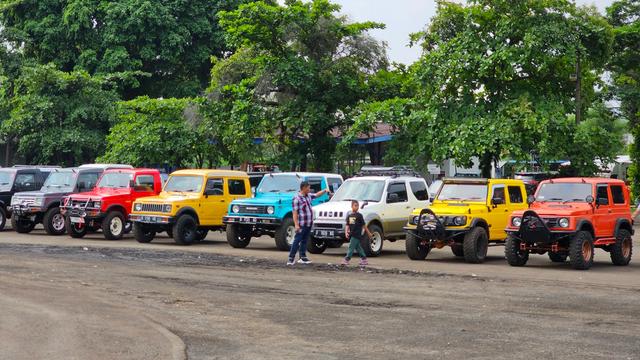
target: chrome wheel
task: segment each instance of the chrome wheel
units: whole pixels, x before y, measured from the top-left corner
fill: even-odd
[[[62,231],[65,227],[65,221],[64,216],[58,213],[53,216],[51,220],[51,224],[54,230],[58,231]]]
[[[111,233],[115,236],[119,236],[122,232],[124,227],[123,224],[122,220],[118,217],[114,217],[109,225]]]
[[[592,249],[591,244],[589,241],[585,241],[582,245],[582,254],[584,259],[591,259],[592,253]]]
[[[291,246],[292,246],[296,234],[295,227],[293,226],[289,226],[286,231],[286,240],[288,245]]]
[[[628,258],[631,256],[631,252],[632,246],[631,238],[626,238],[623,240],[622,247],[622,254],[624,258]]]
[[[370,241],[371,250],[374,252],[379,252],[381,249],[383,240],[381,234],[377,232],[373,232]]]

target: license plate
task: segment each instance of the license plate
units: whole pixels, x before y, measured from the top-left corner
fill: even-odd
[[[70,222],[73,223],[77,223],[84,224],[84,218],[80,217],[70,217]]]
[[[241,217],[241,222],[250,223],[255,223],[257,222],[257,218],[243,217],[242,219]]]
[[[323,238],[328,238],[333,237],[335,236],[335,232],[332,230],[316,230],[315,235],[316,237]]]

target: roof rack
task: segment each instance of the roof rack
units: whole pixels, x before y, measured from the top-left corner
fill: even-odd
[[[376,166],[363,166],[360,170],[355,176],[357,177],[368,176],[387,176],[396,177],[403,176],[422,177],[422,175],[415,171],[412,167],[408,166],[394,166],[390,167]]]
[[[57,169],[61,168],[61,166],[49,165],[23,165],[17,164],[19,165],[13,165],[12,168],[20,168],[39,169]]]

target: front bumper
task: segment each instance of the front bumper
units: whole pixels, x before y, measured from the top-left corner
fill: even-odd
[[[65,207],[61,207],[61,214],[66,217],[68,217],[71,223],[87,224],[88,223],[101,222],[106,214],[101,212],[99,209],[79,208],[75,207],[73,208]]]
[[[32,205],[15,204],[10,206],[10,211],[12,215],[12,216],[25,217],[29,217],[37,214],[43,212],[43,211],[42,207],[33,205]]]
[[[259,227],[278,227],[282,223],[281,219],[274,217],[260,217],[252,216],[235,215],[231,216],[227,216],[223,217],[223,224],[230,224],[251,225]]]
[[[521,226],[517,229],[510,228],[506,229],[508,235],[517,239],[526,244],[531,245],[537,244],[540,245],[550,245],[555,243],[564,238],[572,236],[577,232],[574,230],[553,230],[549,228],[542,218],[532,211],[528,211],[523,214]]]
[[[155,224],[160,225],[164,225],[173,224],[175,221],[175,217],[171,216],[161,215],[154,215],[152,214],[148,215],[136,214],[132,214],[128,217],[131,222],[140,223],[151,225]]]
[[[335,223],[330,223],[314,222],[311,233],[313,237],[319,239],[332,240],[336,240],[347,241],[346,236],[345,227],[343,224]]]

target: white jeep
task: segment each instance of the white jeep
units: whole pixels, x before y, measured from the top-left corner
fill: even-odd
[[[363,236],[363,247],[369,256],[380,256],[383,246],[383,240],[395,241],[405,237],[404,227],[410,215],[415,208],[424,208],[429,206],[429,198],[426,181],[420,176],[412,171],[404,169],[397,171],[392,168],[383,168],[377,171],[375,169],[364,171],[359,176],[346,180],[329,202],[314,207],[314,222],[308,248],[309,252],[316,254],[322,253],[328,247],[338,247],[349,240],[345,238],[345,230],[346,216],[351,210],[352,199],[360,202],[360,210],[368,227],[372,234],[371,240]]]

